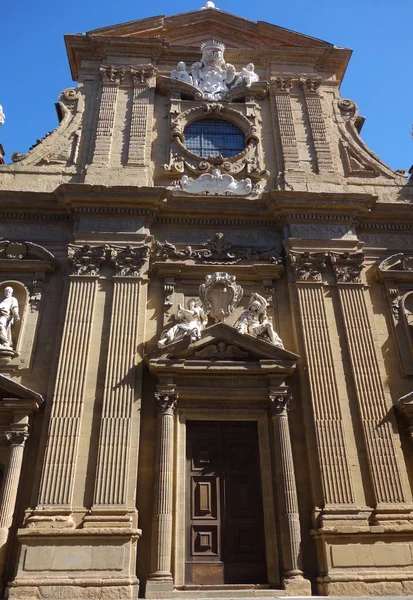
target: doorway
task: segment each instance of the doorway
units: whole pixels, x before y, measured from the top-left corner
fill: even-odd
[[[262,493],[257,426],[256,422],[230,421],[187,421],[186,476],[186,557],[185,584],[258,584],[267,582]]]

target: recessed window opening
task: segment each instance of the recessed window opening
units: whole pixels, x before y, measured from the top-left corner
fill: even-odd
[[[231,123],[226,121],[215,119],[205,119],[193,123],[187,126],[184,131],[185,147],[193,153],[204,158],[221,155],[226,158],[234,156],[244,150],[245,144],[245,137],[243,132],[237,127]]]

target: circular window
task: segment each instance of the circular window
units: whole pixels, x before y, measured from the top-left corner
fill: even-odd
[[[203,158],[214,157],[221,155],[226,158],[234,156],[244,150],[245,144],[245,137],[243,132],[237,127],[231,123],[226,121],[215,119],[205,119],[193,123],[187,126],[184,131],[184,144],[187,149],[193,153]]]

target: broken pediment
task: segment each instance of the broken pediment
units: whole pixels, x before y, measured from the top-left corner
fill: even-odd
[[[205,372],[213,376],[220,370],[221,375],[254,375],[258,374],[265,375],[286,376],[291,374],[299,357],[294,353],[247,334],[241,334],[233,327],[221,322],[204,329],[199,340],[192,343],[190,337],[183,338],[166,346],[155,352],[149,360],[150,370],[160,375],[164,372],[175,373],[181,375]]]

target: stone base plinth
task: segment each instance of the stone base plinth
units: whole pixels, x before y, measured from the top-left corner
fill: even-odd
[[[312,592],[311,589],[311,585],[310,581],[301,576],[292,576],[294,577],[283,578],[282,582],[287,596],[311,596]]]
[[[101,581],[94,583],[90,581],[86,582],[79,581],[75,581],[69,586],[67,579],[64,586],[62,581],[53,581],[48,584],[44,581],[32,582],[32,585],[11,585],[8,590],[10,600],[100,600],[137,600],[138,596],[139,586],[138,582],[123,585],[114,583],[103,585]]]

